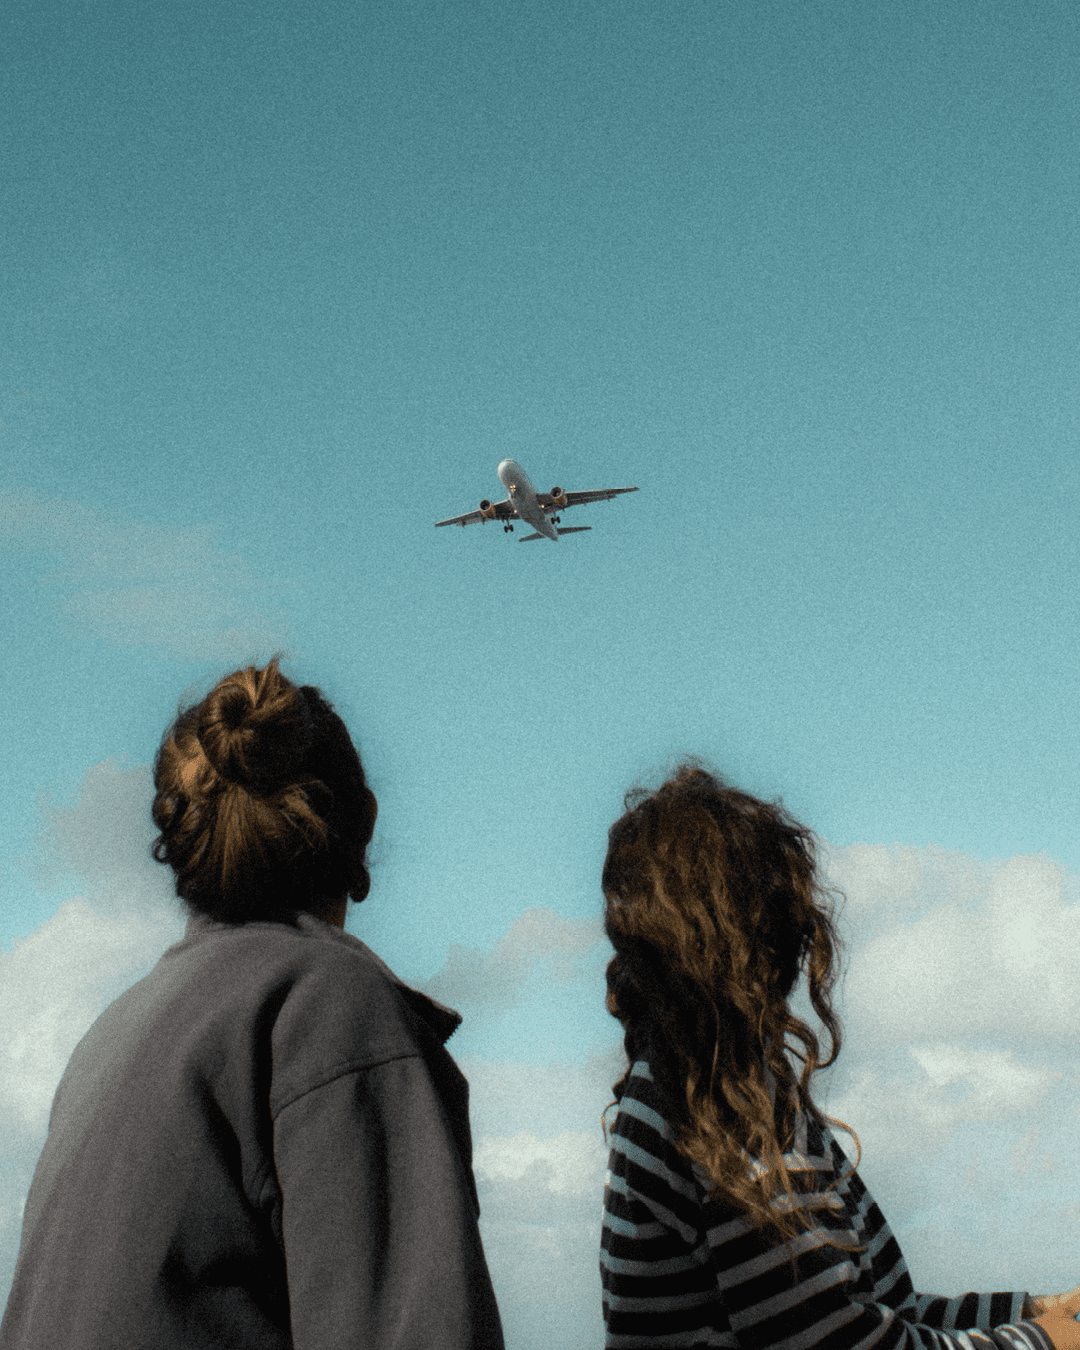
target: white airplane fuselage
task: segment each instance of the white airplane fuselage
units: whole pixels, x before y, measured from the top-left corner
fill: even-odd
[[[498,466],[497,472],[519,517],[533,527],[537,532],[558,543],[558,532],[539,503],[536,490],[522,467],[512,459],[504,459]]]

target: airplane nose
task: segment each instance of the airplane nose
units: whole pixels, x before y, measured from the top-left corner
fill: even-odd
[[[521,474],[520,468],[513,459],[507,458],[500,462],[497,469],[497,473],[500,480],[506,485],[508,477],[515,481],[520,478]]]

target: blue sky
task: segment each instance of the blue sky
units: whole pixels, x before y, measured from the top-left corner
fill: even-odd
[[[6,1089],[30,1104],[0,1228],[9,1257],[51,1077],[102,1002],[150,964],[176,924],[163,879],[146,860],[147,765],[177,704],[235,666],[283,651],[288,672],[323,688],[352,727],[381,803],[373,894],[349,924],[407,978],[455,993],[468,1015],[458,1054],[471,1065],[495,1265],[513,1349],[597,1343],[593,1122],[611,1082],[616,1027],[603,1013],[598,877],[607,829],[629,784],[698,752],[747,789],[783,799],[819,833],[848,894],[850,1038],[832,1090],[865,1124],[866,1180],[899,1207],[919,1277],[1038,1283],[1031,1253],[1054,1251],[1045,1279],[1080,1280],[1080,1196],[1063,1185],[1075,1123],[1080,996],[1046,976],[1038,953],[1067,949],[1075,928],[1080,768],[1077,691],[1080,16],[1066,3],[615,3],[147,4],[12,0],[1,17],[0,428],[6,647],[0,935],[10,994]],[[432,523],[501,493],[494,467],[510,454],[542,489],[639,486],[639,494],[572,512],[592,532],[524,550],[494,526],[434,531]],[[539,1332],[525,1271],[580,1269],[564,1327]],[[942,1138],[931,1185],[883,1122],[881,1103]],[[997,1156],[1015,1190],[963,1184],[959,1156]],[[535,1215],[513,1214],[514,1160],[533,1149]],[[1000,1218],[1021,1193],[1043,1197],[1043,1229]],[[962,1275],[950,1232],[992,1231]],[[934,1016],[905,1040],[911,988]],[[965,1022],[939,994],[984,991]]]

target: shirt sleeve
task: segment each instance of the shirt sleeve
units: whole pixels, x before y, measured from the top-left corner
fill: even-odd
[[[717,1285],[742,1350],[808,1350],[819,1345],[823,1350],[990,1350],[1053,1350],[1041,1327],[1026,1321],[960,1327],[943,1315],[946,1305],[964,1300],[917,1301],[914,1308],[870,1276],[858,1253],[848,1253],[826,1241],[826,1234],[841,1241],[858,1237],[854,1229],[832,1222],[842,1216],[822,1210],[820,1231],[803,1233],[791,1242],[798,1260],[794,1271],[784,1243],[770,1244],[768,1238],[736,1217],[709,1235],[717,1263]],[[996,1296],[982,1295],[989,1304]],[[1011,1302],[1012,1295],[997,1296]]]
[[[794,1237],[790,1245],[751,1226],[735,1208],[710,1199],[686,1158],[678,1152],[655,1083],[631,1078],[614,1127],[605,1204],[601,1259],[608,1350],[648,1350],[652,1347],[723,1347],[727,1350],[1054,1350],[1040,1326],[1020,1319],[1023,1295],[969,1295],[953,1300],[914,1295],[905,1263],[883,1217],[853,1171],[845,1184],[831,1167],[817,1190],[803,1199],[813,1207],[817,1229]]]
[[[406,1056],[339,1075],[282,1108],[274,1124],[275,1163],[282,1195],[282,1225],[294,1350],[499,1350],[504,1350],[499,1316],[481,1243],[470,1175],[423,1056]]]
[[[1041,1350],[1053,1350],[1052,1340],[1043,1329],[1032,1320],[1023,1318],[1023,1310],[1027,1297],[1025,1292],[968,1293],[954,1298],[916,1293],[914,1319],[920,1324],[939,1330],[997,1332],[999,1345],[1002,1339],[1019,1350],[1037,1347]]]

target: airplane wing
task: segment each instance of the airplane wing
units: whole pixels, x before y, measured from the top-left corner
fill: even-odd
[[[537,498],[542,507],[547,508],[557,505],[558,509],[562,509],[576,505],[609,500],[620,494],[632,492],[638,490],[637,486],[633,487],[572,492],[566,491],[557,502],[551,493],[538,493]]]
[[[487,510],[476,510],[459,516],[436,522],[436,526],[458,525],[463,527],[472,523],[479,523],[493,519],[505,520],[517,518],[517,513],[508,498],[500,502],[491,504]]]
[[[582,527],[559,527],[557,530],[558,535],[561,536],[569,533],[590,531],[593,527],[587,526]],[[519,542],[525,542],[546,537],[538,533],[522,536]]]

